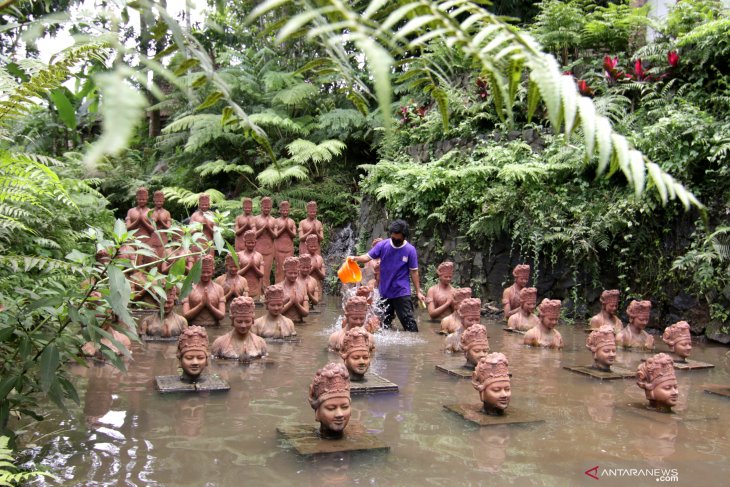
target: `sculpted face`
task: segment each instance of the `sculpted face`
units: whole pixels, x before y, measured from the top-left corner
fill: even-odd
[[[305,277],[310,275],[312,269],[311,262],[312,261],[306,262],[300,261],[299,268],[299,273],[300,275]]]
[[[649,322],[650,313],[644,312],[639,312],[634,315],[630,320],[632,325],[639,329],[643,330],[647,326]]]
[[[315,418],[317,422],[321,423],[321,429],[335,434],[339,434],[343,432],[351,417],[350,398],[332,398],[324,401],[315,412]]]
[[[288,218],[290,210],[290,205],[288,204],[284,204],[282,203],[279,208],[279,212],[281,217],[286,218]]]
[[[255,237],[251,237],[245,239],[244,243],[246,250],[250,252],[254,251],[256,243],[256,239]]]
[[[453,274],[453,270],[449,269],[440,272],[439,274],[439,282],[444,285],[448,285],[452,282]]]
[[[137,206],[141,207],[145,207],[148,203],[148,194],[146,193],[137,193],[136,197],[137,205]]]
[[[515,277],[515,283],[516,283],[518,287],[526,287],[529,281],[529,276],[525,275],[519,275]]]
[[[533,313],[536,307],[536,297],[529,296],[525,301],[523,301],[521,306],[524,311],[530,314]]]
[[[182,369],[186,375],[195,378],[200,376],[207,364],[207,355],[205,352],[196,350],[190,350],[183,354],[180,360]]]
[[[251,200],[244,200],[242,203],[242,207],[244,212],[246,215],[250,215],[252,212],[252,208],[253,208]]]
[[[279,316],[283,307],[282,301],[278,299],[274,299],[266,302],[266,306],[269,313],[273,316]]]
[[[317,208],[316,204],[308,204],[307,207],[307,214],[308,218],[312,220],[316,219],[317,212]]]
[[[262,200],[261,205],[261,209],[262,213],[264,216],[268,216],[271,212],[272,206],[271,200],[266,199],[268,200]]]
[[[238,270],[238,268],[235,263],[232,259],[226,261],[226,268],[228,275],[232,277],[236,275]]]
[[[289,267],[285,269],[285,276],[287,280],[291,283],[293,283],[296,281],[299,274],[299,271],[297,266],[289,266]]]
[[[164,195],[162,194],[155,194],[153,198],[154,204],[156,209],[160,209],[163,207],[164,203]]]
[[[616,299],[609,299],[602,303],[602,305],[603,309],[609,314],[613,315],[616,314],[618,307],[618,300]]]
[[[485,345],[475,345],[465,352],[465,355],[467,363],[475,366],[479,361],[482,357],[486,357],[489,353],[489,347]]]
[[[249,315],[235,315],[232,320],[232,324],[235,329],[239,334],[243,335],[247,334],[254,323],[254,317]]]
[[[306,244],[307,249],[310,254],[314,256],[314,255],[318,253],[319,249],[319,242],[313,239],[307,241]]]
[[[200,198],[199,201],[199,208],[202,212],[206,212],[209,211],[210,207],[210,202],[209,198]]]
[[[673,350],[676,355],[685,360],[691,354],[692,348],[692,344],[691,339],[686,339],[678,342],[674,345]]]
[[[467,328],[475,324],[479,324],[480,320],[480,313],[468,313],[464,314],[459,310],[459,314],[462,320],[464,328]]]
[[[167,293],[167,298],[164,304],[164,310],[165,314],[167,314],[171,313],[174,307],[175,303],[175,298],[176,296],[171,293]]]
[[[599,347],[594,354],[594,361],[596,366],[601,369],[609,369],[614,364],[616,356],[616,349],[615,345],[604,345],[606,346]]]
[[[678,387],[676,379],[672,379],[662,383],[653,390],[648,392],[649,399],[655,401],[657,406],[661,406],[672,407],[676,405],[678,400]]]
[[[357,350],[349,354],[345,360],[345,365],[349,372],[358,376],[363,376],[369,368],[371,359],[369,351]]]
[[[200,280],[201,283],[206,283],[210,282],[213,275],[214,269],[209,267],[203,266],[202,265]]]
[[[363,326],[365,322],[365,317],[366,319],[365,313],[353,312],[347,312],[346,310],[345,314],[347,321],[348,325],[348,329],[356,327]]]
[[[558,324],[559,318],[558,316],[551,314],[540,315],[540,320],[543,326],[551,330]]]
[[[485,408],[490,409],[494,409],[505,410],[509,404],[511,396],[511,390],[510,381],[506,380],[494,382],[487,386],[480,394],[480,398],[484,404]]]

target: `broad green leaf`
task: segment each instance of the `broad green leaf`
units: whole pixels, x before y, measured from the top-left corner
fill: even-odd
[[[52,344],[47,345],[40,357],[40,385],[43,392],[48,393],[48,392],[55,380],[55,374],[60,360],[58,348],[53,342]]]
[[[178,258],[169,269],[168,275],[174,277],[178,277],[184,275],[185,271],[186,262],[185,258]]]
[[[131,291],[130,285],[124,274],[120,268],[114,265],[108,266],[109,286],[109,293],[108,300],[114,312],[123,322],[128,323],[131,318],[128,312],[127,307],[129,303]]]
[[[201,272],[202,268],[202,259],[198,259],[193,266],[190,271],[188,275],[184,281],[180,294],[180,300],[184,299],[189,294],[192,289],[193,284],[199,282]]]
[[[598,154],[598,166],[597,173],[602,174],[607,169],[611,154],[612,146],[612,140],[611,135],[612,131],[610,123],[608,119],[602,116],[595,116],[596,126],[596,130]]]
[[[577,109],[577,97],[576,86],[572,76],[563,75],[561,78],[562,86],[562,94],[563,116],[565,126],[564,131],[566,137],[569,137],[572,132],[575,120]]]
[[[659,193],[663,203],[666,204],[668,199],[667,187],[662,177],[662,173],[660,168],[654,163],[650,162],[646,164],[649,174],[653,181]]]
[[[238,255],[234,248],[229,242],[225,242],[225,244],[229,254],[233,260],[237,268],[238,266],[239,268],[239,262]]]
[[[49,96],[55,105],[58,111],[59,117],[69,129],[75,129],[77,124],[74,107],[60,88],[49,93]]]
[[[19,376],[17,372],[12,373],[7,377],[3,378],[0,382],[0,402],[4,402],[7,396],[14,387],[17,380]]]
[[[595,129],[596,125],[595,114],[595,108],[591,100],[588,98],[580,96],[578,99],[579,114],[584,135],[584,140],[586,147],[586,151],[588,158],[592,158],[595,142]]]
[[[215,91],[207,96],[205,100],[201,104],[196,107],[196,110],[202,110],[210,107],[216,104],[220,100],[224,97],[224,93],[219,91]]]
[[[629,153],[630,166],[635,193],[637,197],[640,196],[644,189],[645,181],[645,166],[642,153],[636,150],[631,150]]]

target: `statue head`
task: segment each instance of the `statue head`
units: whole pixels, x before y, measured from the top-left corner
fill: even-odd
[[[528,284],[531,270],[530,265],[524,264],[518,264],[513,270],[513,275],[515,279],[515,283],[520,287],[524,287]]]
[[[664,353],[659,353],[649,358],[640,364],[637,371],[637,384],[640,388],[644,389],[646,397],[649,401],[652,407],[669,409],[677,404],[678,398],[678,389],[673,360],[670,356]]]
[[[508,367],[509,363],[505,355],[501,353],[492,353],[480,359],[472,375],[472,385],[480,394],[480,398],[483,403],[483,411],[489,414],[503,414],[509,404],[511,396],[511,392],[509,371]]]
[[[249,215],[252,213],[253,207],[253,203],[251,198],[247,197],[246,197],[242,199],[242,208],[244,212],[245,215]]]
[[[453,309],[458,312],[458,310],[462,302],[466,299],[471,298],[472,292],[471,288],[467,287],[463,288],[456,288],[452,294],[453,304]]]
[[[461,334],[460,341],[460,346],[464,353],[468,365],[472,366],[476,366],[480,359],[487,356],[490,350],[486,328],[483,325],[477,324],[468,328]]]
[[[285,276],[286,280],[293,284],[296,281],[299,274],[299,258],[294,256],[290,256],[285,259],[283,266],[284,268]]]
[[[363,297],[369,300],[371,296],[372,291],[370,287],[366,285],[363,285],[358,287],[357,286],[355,295]]]
[[[437,271],[438,276],[440,284],[446,285],[450,285],[453,278],[454,265],[453,262],[447,262],[443,262],[438,266]]]
[[[481,300],[477,298],[465,298],[458,307],[458,313],[461,319],[462,325],[465,329],[480,322],[481,314]]]
[[[148,192],[147,188],[143,187],[139,187],[136,192],[136,198],[137,206],[141,207],[145,207],[147,205],[148,201]]]
[[[303,253],[299,255],[299,274],[304,277],[306,277],[310,275],[312,268],[311,255],[307,253]]]
[[[265,292],[265,303],[268,313],[273,316],[280,316],[283,305],[284,295],[284,290],[282,286],[277,284],[266,287]]]
[[[616,356],[616,342],[613,327],[609,325],[602,325],[599,329],[592,331],[586,339],[586,347],[593,353],[594,367],[601,370],[609,371],[615,360]]]
[[[251,252],[255,250],[256,242],[256,232],[253,230],[248,230],[244,232],[244,244],[247,251]]]
[[[202,264],[200,279],[200,282],[204,284],[210,282],[215,270],[215,264],[213,256],[207,254],[201,258]]]
[[[230,306],[230,315],[232,324],[236,332],[240,335],[246,335],[249,331],[254,322],[254,312],[255,304],[252,297],[244,296],[240,296],[233,299]]]
[[[692,346],[690,326],[686,321],[680,321],[667,327],[664,331],[662,339],[669,346],[670,350],[676,354],[680,359],[685,360],[691,354]]]
[[[166,300],[163,307],[164,312],[166,315],[172,312],[176,302],[178,295],[178,290],[177,286],[173,285],[170,289],[167,290],[166,295]]]
[[[606,312],[611,315],[615,315],[618,308],[619,297],[620,293],[619,290],[604,290],[600,297],[600,301],[602,305],[602,309]]]
[[[165,196],[163,192],[159,190],[154,192],[153,197],[153,201],[156,209],[160,209],[163,207],[165,200]]]
[[[350,403],[350,381],[348,372],[343,364],[328,363],[324,368],[318,370],[310,386],[309,395],[309,403],[315,411],[315,420],[320,423],[320,435],[325,438],[338,438],[342,436],[351,416]]]
[[[369,368],[371,360],[371,355],[375,348],[372,337],[366,330],[360,327],[346,330],[340,350],[340,354],[349,373],[352,380],[361,380]]]
[[[309,201],[306,206],[307,217],[312,220],[316,219],[317,213],[317,203],[314,201]]]
[[[264,216],[268,216],[270,214],[272,207],[272,200],[270,197],[266,196],[261,199],[261,212]]]
[[[552,329],[557,326],[560,314],[561,304],[561,300],[551,300],[546,298],[539,304],[539,316],[541,324],[546,328]]]
[[[385,239],[382,239],[384,238],[378,237],[374,239],[373,240],[371,244],[371,248],[373,248],[379,243]]]
[[[520,305],[523,311],[531,315],[535,310],[537,297],[537,289],[533,287],[525,287],[520,290]]]
[[[355,296],[349,297],[344,306],[345,316],[347,321],[348,329],[356,327],[360,327],[364,325],[368,307],[367,299],[361,296]]]
[[[183,331],[179,337],[177,354],[184,376],[193,379],[197,378],[201,375],[208,363],[208,337],[205,328],[198,326],[190,326]]]
[[[639,329],[642,330],[648,325],[650,317],[651,307],[651,302],[647,300],[633,300],[629,305],[627,309],[630,324]]]
[[[315,234],[311,234],[307,236],[305,243],[307,250],[312,256],[318,253],[320,247],[318,238]]]
[[[226,269],[227,272],[230,277],[235,277],[238,271],[238,266],[234,260],[231,254],[228,254],[225,259],[225,263]]]
[[[290,204],[287,200],[283,201],[279,204],[279,212],[280,216],[284,218],[288,218],[290,211]]]
[[[203,212],[205,212],[209,211],[210,207],[210,197],[207,193],[203,193],[199,195],[199,210]]]

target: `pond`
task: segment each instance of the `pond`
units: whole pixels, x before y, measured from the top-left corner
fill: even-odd
[[[522,336],[504,332],[499,322],[482,319],[489,332],[491,349],[508,355],[512,377],[512,407],[530,411],[546,420],[536,425],[477,427],[443,408],[443,404],[480,402],[470,382],[438,371],[434,367],[450,358],[441,351],[443,337],[434,332],[439,328],[419,309],[419,334],[388,331],[377,334],[375,358],[371,370],[399,385],[399,393],[353,397],[353,418],[390,445],[390,453],[329,455],[316,458],[301,458],[276,434],[276,426],[289,423],[314,423],[314,415],[307,402],[308,387],[315,371],[330,361],[340,362],[339,356],[326,350],[327,335],[333,331],[340,307],[340,298],[330,298],[321,314],[311,314],[307,324],[298,327],[300,343],[270,343],[269,349],[274,365],[242,365],[215,360],[210,369],[230,382],[229,393],[206,395],[161,395],[153,389],[154,376],[178,373],[174,343],[135,344],[126,375],[106,365],[73,366],[82,402],[65,413],[49,407],[49,417],[25,432],[22,441],[31,444],[34,460],[53,469],[62,485],[194,486],[311,485],[592,485],[585,471],[597,465],[602,485],[644,485],[658,481],[649,469],[677,469],[673,485],[728,485],[730,446],[727,426],[730,419],[730,399],[703,393],[702,383],[730,384],[728,349],[719,346],[696,344],[691,358],[716,364],[714,370],[677,371],[680,393],[679,420],[662,415],[650,420],[629,404],[646,402],[634,380],[600,381],[562,369],[565,365],[590,365],[583,326],[558,325],[566,343],[563,351],[532,349],[521,345]],[[646,354],[620,351],[616,364],[633,369]],[[228,325],[209,331],[211,340],[229,330]]]

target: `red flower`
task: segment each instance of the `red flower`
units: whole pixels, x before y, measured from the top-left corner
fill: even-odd
[[[679,62],[679,56],[677,52],[675,51],[669,51],[667,54],[667,58],[668,62],[671,67],[677,67],[677,66]]]
[[[564,71],[561,73],[564,75],[570,76],[574,76],[573,72],[568,70]]]
[[[416,109],[416,112],[419,117],[424,117],[426,113],[426,107],[420,107]]]
[[[400,109],[401,114],[406,115],[407,115],[408,112],[408,108],[405,106],[401,106]]]
[[[603,61],[603,66],[605,70],[609,72],[613,72],[616,68],[618,64],[618,57],[611,58],[609,55],[605,55]]]
[[[578,83],[578,88],[581,95],[586,96],[593,96],[594,94],[593,90],[590,87],[585,80],[579,80]]]

